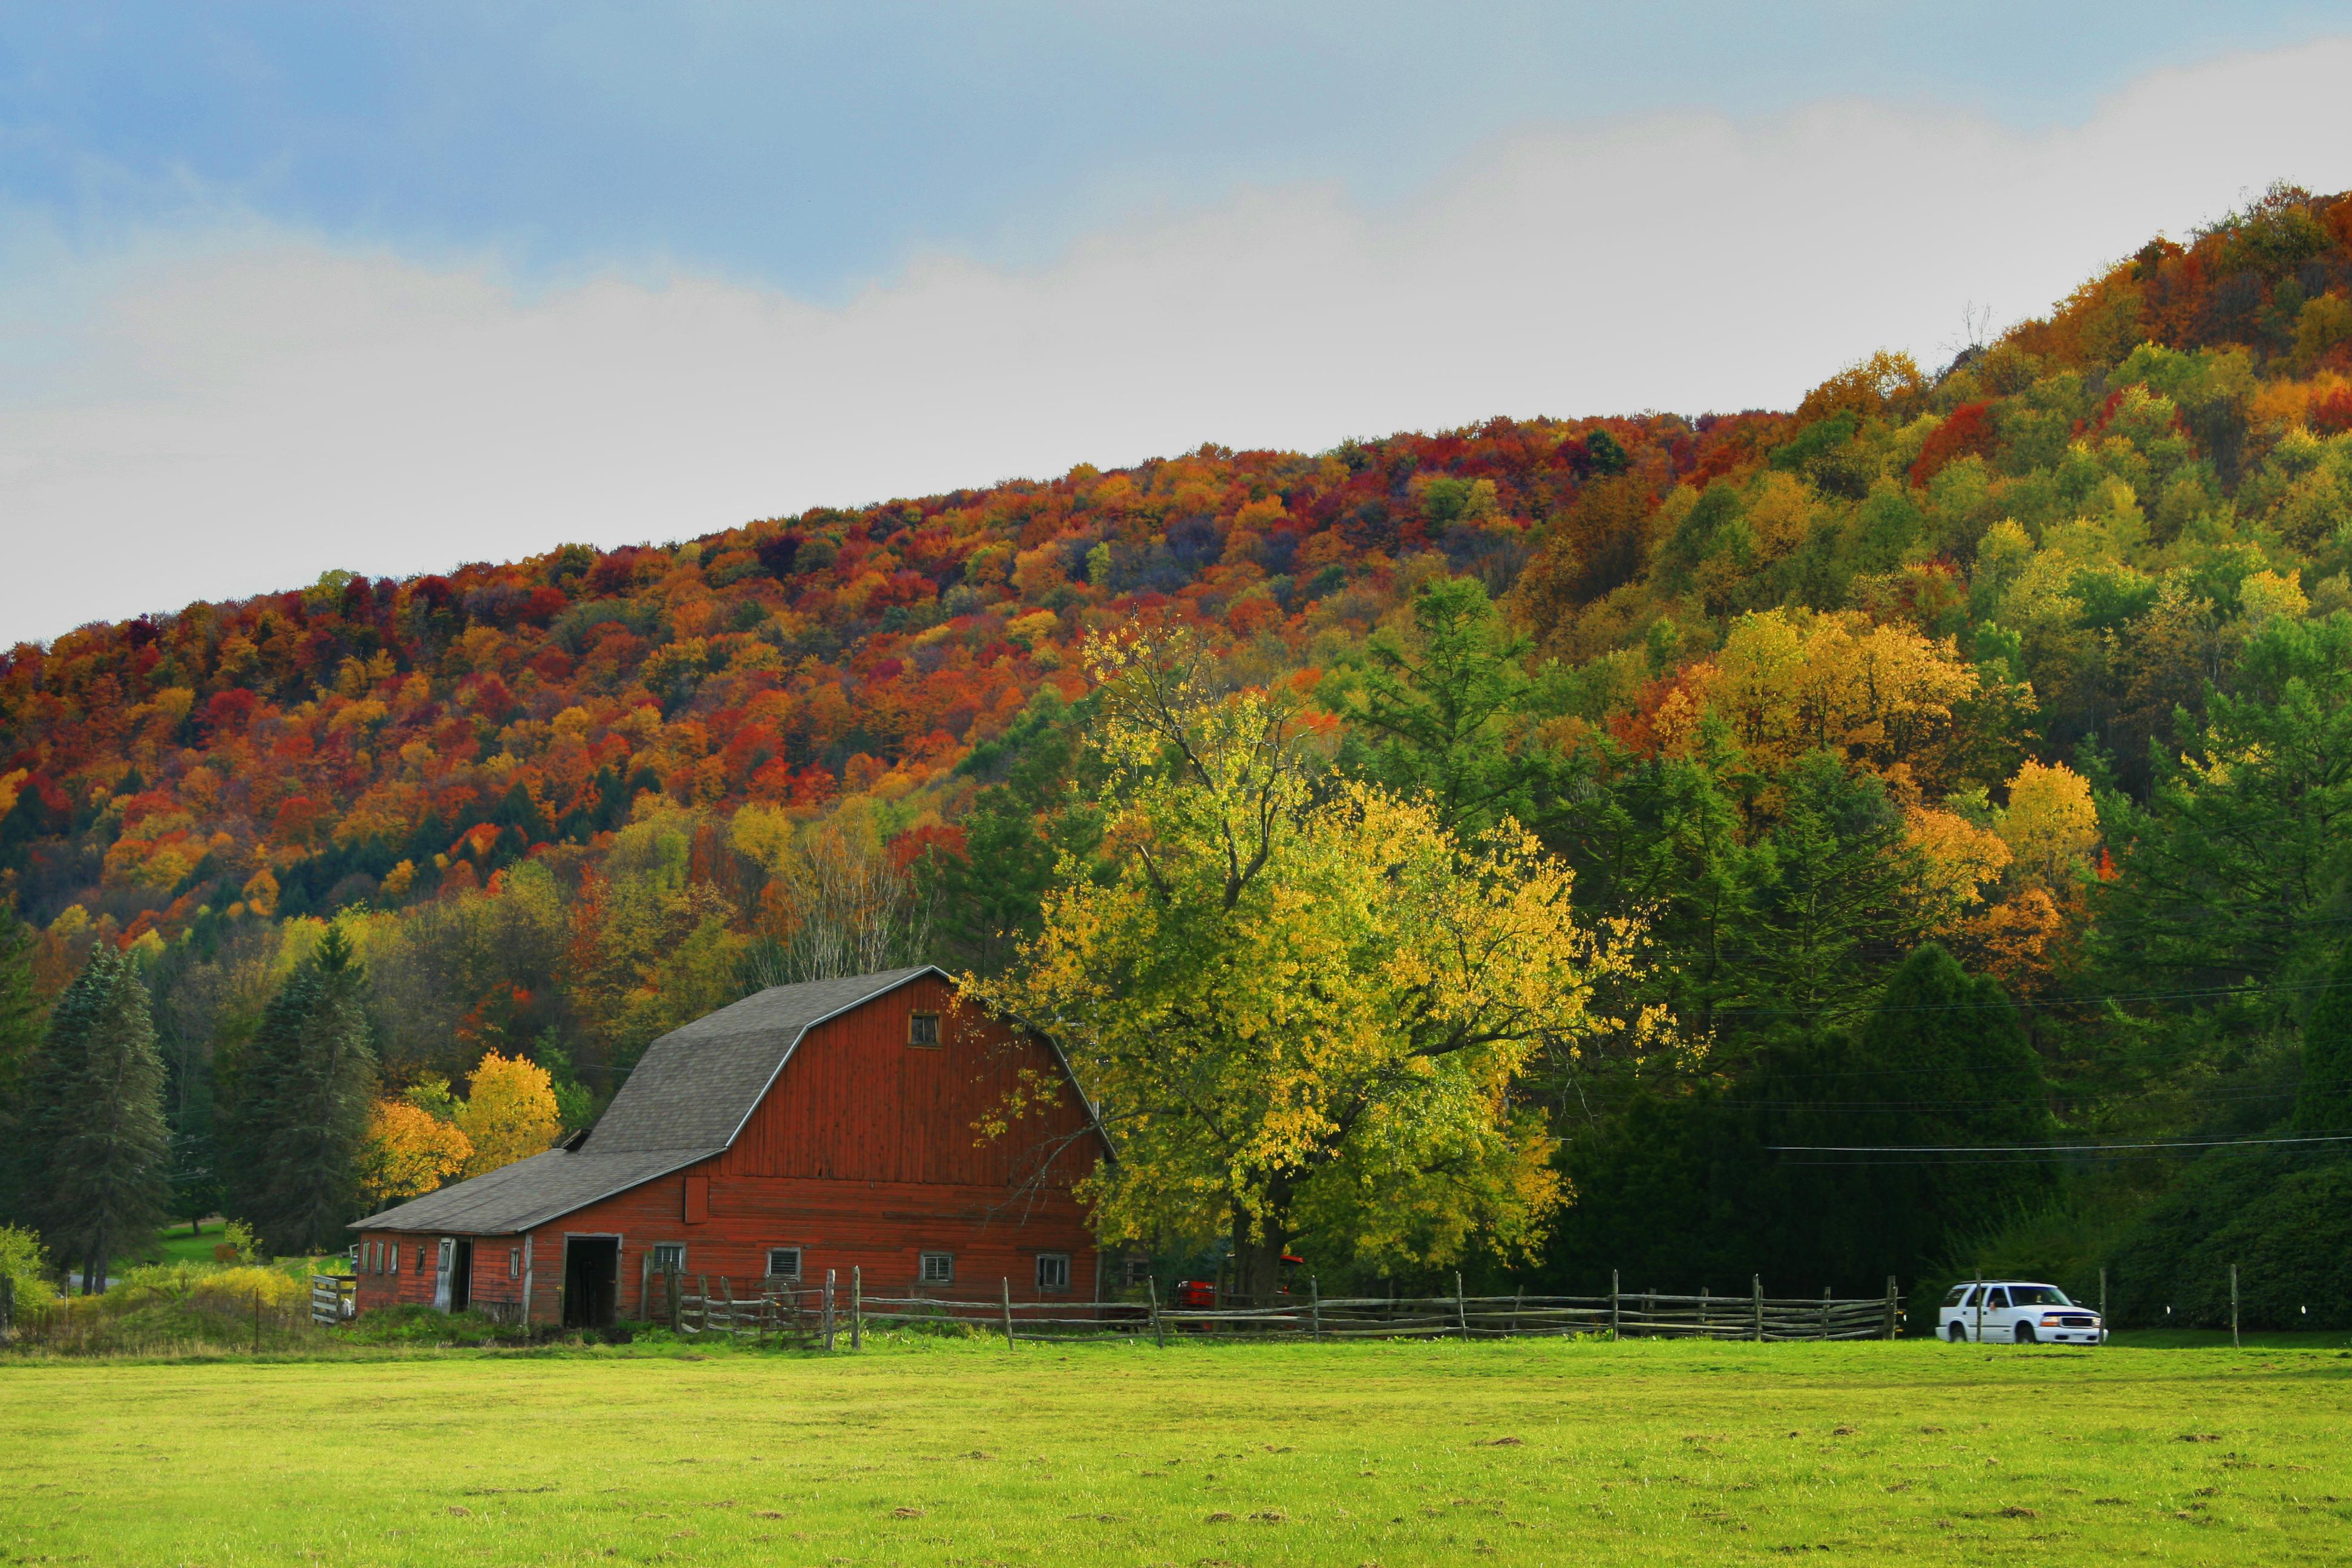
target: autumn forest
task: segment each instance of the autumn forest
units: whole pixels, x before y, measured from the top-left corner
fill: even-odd
[[[272,1010],[293,984],[344,999],[372,1059],[370,1155],[337,1202],[382,1202],[528,1151],[488,1109],[535,1066],[562,1127],[586,1127],[656,1036],[764,985],[931,960],[1020,1000],[1050,915],[1122,887],[1123,808],[1153,752],[1125,751],[1104,650],[1137,636],[1190,651],[1189,680],[1279,702],[1307,802],[1417,801],[1426,843],[1496,844],[1483,876],[1553,878],[1597,960],[1507,1077],[1515,1199],[1465,1210],[1406,1192],[1382,1224],[1307,1203],[1284,1237],[1333,1280],[1450,1270],[1570,1288],[1746,1290],[1758,1272],[1794,1291],[1935,1289],[1979,1264],[2081,1288],[2105,1268],[2124,1321],[2211,1319],[2224,1258],[2263,1258],[2251,1321],[2352,1321],[2352,1165],[2326,1139],[2352,1124],[2352,199],[2280,187],[2181,240],[2154,239],[2038,317],[1927,368],[1896,353],[1832,367],[1793,411],[1494,420],[1298,453],[1213,447],[1118,468],[759,521],[675,544],[583,547],[398,581],[331,573],[310,586],[92,626],[0,662],[0,1113],[26,1119],[47,1016],[100,953],[150,996],[179,1217],[248,1207],[235,1153],[273,1092]],[[1119,1226],[1169,1258],[1216,1245],[1140,1205]]]

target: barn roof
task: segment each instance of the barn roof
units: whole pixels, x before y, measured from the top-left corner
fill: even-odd
[[[716,1151],[730,1144],[808,1028],[928,973],[942,973],[928,965],[766,989],[674,1030],[652,1044],[586,1142],[585,1150],[634,1152],[693,1147]]]
[[[587,1138],[442,1190],[352,1224],[355,1229],[499,1234],[523,1230],[718,1153],[729,1147],[808,1029],[928,973],[945,973],[929,965],[769,988],[656,1039]]]
[[[386,1230],[482,1235],[520,1232],[720,1152],[722,1148],[598,1153],[555,1149],[469,1179],[352,1225],[353,1230]]]

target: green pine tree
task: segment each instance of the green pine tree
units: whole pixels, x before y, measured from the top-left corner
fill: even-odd
[[[1806,1098],[1835,1103],[1790,1116],[1780,1143],[1997,1151],[2047,1143],[2052,1131],[2043,1075],[2013,1006],[1996,982],[1969,973],[1942,947],[1929,942],[1914,951],[1890,977],[1836,1076],[1817,1079]],[[1944,1255],[1958,1233],[1998,1222],[2043,1199],[2053,1182],[2052,1167],[2027,1153],[1853,1155],[1858,1168],[1790,1168],[1781,1212],[1814,1215],[1823,1255],[1872,1258],[1871,1271],[1857,1285],[1891,1272],[1910,1279]]]
[[[41,1039],[43,1011],[33,982],[31,960],[36,933],[5,908],[0,908],[0,1151],[21,1147],[18,1130],[24,1112],[23,1096],[31,1064]],[[24,1216],[25,1201],[19,1184],[18,1163],[0,1155],[0,1225]]]
[[[282,1255],[314,1252],[342,1245],[344,1226],[357,1214],[359,1159],[379,1078],[362,1000],[364,973],[341,928],[331,926],[316,950],[280,987],[236,1067],[234,1099],[221,1108],[218,1144],[232,1215],[251,1225],[271,1251]]]
[[[147,990],[131,958],[102,942],[52,1011],[47,1034],[26,1080],[20,1137],[22,1179],[29,1216],[60,1262],[80,1264],[85,1293],[101,1288],[110,1256],[147,1244],[163,1215],[169,1135],[163,1110],[163,1068],[155,1042]]]
[[[1795,1013],[1841,1014],[1860,1005],[1889,961],[1922,934],[1923,909],[1913,894],[1914,858],[1905,846],[1902,817],[1877,778],[1852,773],[1835,754],[1819,751],[1798,760],[1779,780],[1785,797],[1780,820],[1769,837],[1770,881],[1756,934],[1756,966],[1771,983],[1780,1003]]]
[[[5,908],[0,908],[0,1108],[5,1107],[19,1086],[42,1037],[43,1011],[34,982],[31,960],[37,937],[31,928]]]
[[[2352,943],[2346,944],[2330,976],[2330,987],[2321,992],[2304,1027],[2303,1076],[2294,1114],[2297,1131],[2313,1134],[2352,1132]]]

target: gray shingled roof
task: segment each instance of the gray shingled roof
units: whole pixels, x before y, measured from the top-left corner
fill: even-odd
[[[525,1229],[718,1153],[729,1147],[808,1028],[936,969],[918,967],[767,989],[656,1039],[579,1149],[553,1150],[357,1222],[351,1228],[502,1235]]]
[[[808,1027],[933,971],[928,965],[866,975],[819,981],[765,990],[674,1030],[652,1044],[586,1142],[587,1150],[642,1150],[729,1146]]]
[[[711,1149],[602,1153],[552,1150],[456,1184],[354,1224],[351,1229],[486,1235],[520,1232],[720,1152],[724,1145]]]

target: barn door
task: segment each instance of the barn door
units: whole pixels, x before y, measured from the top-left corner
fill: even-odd
[[[445,1312],[450,1311],[450,1296],[453,1257],[455,1243],[452,1238],[443,1237],[438,1241],[433,1305],[435,1310]]]

